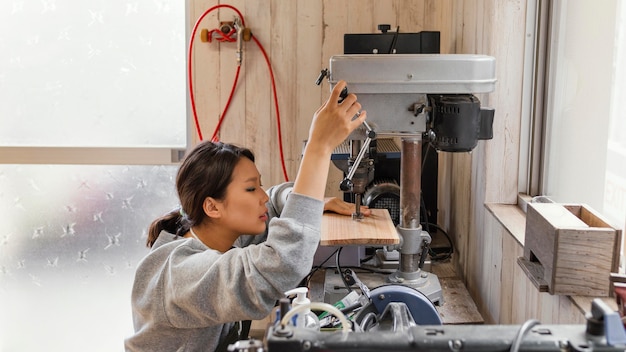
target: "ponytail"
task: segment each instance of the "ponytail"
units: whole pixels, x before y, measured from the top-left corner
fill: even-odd
[[[151,248],[162,231],[166,231],[179,236],[183,236],[189,229],[188,221],[185,221],[185,217],[181,214],[181,210],[178,208],[154,220],[149,227],[146,245]]]

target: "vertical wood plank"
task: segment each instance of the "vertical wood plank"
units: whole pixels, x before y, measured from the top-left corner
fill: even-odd
[[[323,16],[324,3],[320,1],[299,1],[297,7],[297,21],[293,29],[296,33],[296,66],[294,74],[288,81],[295,83],[297,95],[294,99],[293,114],[285,118],[295,121],[294,132],[291,136],[289,144],[291,151],[291,174],[295,177],[301,156],[304,141],[308,138],[308,134],[313,115],[322,103],[322,92],[328,89],[328,84],[325,79],[321,86],[315,85],[315,80],[322,69],[328,67],[328,59],[324,56],[322,47],[325,36],[326,24]]]
[[[471,164],[471,155],[467,153],[455,153],[451,155],[452,163],[452,174],[456,176],[452,181],[451,187],[450,208],[450,216],[452,217],[451,226],[451,230],[455,238],[458,251],[459,261],[463,263],[467,262],[467,268],[464,269],[463,275],[467,275],[468,268],[474,268],[477,259],[483,254],[482,251],[478,253],[471,259],[467,257],[470,245],[478,249],[481,244],[477,244],[476,241],[470,241],[471,237],[471,229],[469,225],[471,177],[470,178]],[[473,260],[473,265],[468,261]]]
[[[452,0],[426,0],[425,3],[424,30],[431,31],[440,31],[440,52],[443,54],[455,53],[454,42],[454,38],[456,37],[455,26],[456,21],[454,8]]]
[[[465,1],[458,2],[458,1],[454,3],[454,10],[453,8],[455,24],[454,25],[454,49],[453,53],[461,53],[463,46],[463,39],[465,32],[464,33],[465,25],[465,19],[464,15],[465,11]]]
[[[490,6],[489,0],[476,0],[476,8],[474,12],[475,24],[474,30],[476,31],[474,35],[476,39],[473,53],[478,54],[484,54],[484,46],[486,41],[487,35],[492,30],[490,27],[492,21],[488,21],[488,14],[485,13]]]
[[[289,180],[293,181],[295,174],[292,163],[294,147],[292,143],[294,139],[289,136],[295,136],[296,126],[296,100],[297,96],[296,79],[298,61],[297,54],[297,29],[299,25],[297,8],[299,2],[279,0],[271,0],[270,51],[271,60],[276,82],[278,99],[278,111],[276,111],[273,95],[271,95],[270,147],[268,151],[273,157],[269,166],[270,170],[270,179],[284,181],[282,165],[279,161],[281,151],[279,136],[282,140],[285,166]],[[278,117],[280,117],[280,131],[278,124]]]
[[[476,47],[476,42],[481,39],[476,37],[476,28],[478,20],[475,16],[476,16],[476,2],[479,0],[467,0],[463,1],[462,18],[462,39],[456,53],[462,54],[466,54],[473,53]]]
[[[584,317],[578,310],[573,303],[569,297],[565,296],[554,296],[558,298],[559,306],[559,313],[558,317],[555,317],[555,323],[562,324],[580,324],[585,323]]]
[[[450,174],[455,176],[450,179],[450,192],[449,205],[451,221],[451,231],[455,239],[458,250],[458,261],[461,267],[461,273],[465,276],[477,270],[481,270],[482,266],[478,264],[484,253],[481,248],[485,243],[472,239],[476,232],[470,227],[469,208],[471,199],[469,194],[471,185],[471,156],[465,153],[461,154],[455,153],[447,156],[450,160]],[[476,0],[462,1],[463,10],[460,19],[463,23],[460,42],[461,46],[457,48],[457,53],[470,53],[474,50],[476,38],[471,35],[475,32],[476,20],[474,17],[475,5]],[[460,220],[464,218],[468,220]]]
[[[517,257],[523,254],[517,241],[505,231],[502,237],[502,267],[500,281],[501,287],[499,303],[500,307],[498,323],[512,321],[513,302],[513,288],[516,277],[514,274],[517,266]],[[492,221],[490,222],[496,221],[493,217],[489,215],[489,219],[485,221]]]
[[[187,39],[193,41],[192,70],[192,82],[194,90],[194,97],[197,115],[204,139],[209,138],[219,118],[219,104],[220,82],[219,77],[220,53],[219,46],[215,44],[210,44],[201,42],[200,37],[201,28],[208,28],[217,22],[218,15],[218,11],[212,11],[210,14],[206,15],[199,24],[195,37]],[[205,12],[218,3],[214,0],[200,0],[191,2],[190,6],[189,21],[191,28],[196,23]],[[192,114],[190,110],[190,115],[192,119],[189,125],[194,126],[193,140],[191,144],[196,145],[199,141],[199,137],[195,127]],[[191,36],[191,29],[189,33]]]
[[[372,18],[372,27],[369,32],[372,33],[381,33],[378,29],[378,25],[383,24],[390,24],[392,29],[393,29],[395,25],[399,23],[397,13],[398,15],[397,5],[395,2],[391,2],[387,0],[376,0],[373,4],[373,10],[371,14]],[[405,32],[408,31],[407,28],[401,27],[401,32]]]
[[[425,0],[418,0],[404,1],[400,0],[393,3],[397,10],[397,26],[400,26],[400,32],[419,32],[424,30],[426,18],[425,9]]]
[[[261,48],[263,48],[269,57],[270,64],[274,62],[274,58],[270,55],[272,51],[272,44],[270,40],[271,28],[270,0],[262,0],[260,1],[245,1],[245,14],[252,14],[245,25],[251,29],[253,35],[258,41],[260,46],[253,41],[247,43],[244,55],[245,73],[244,79],[245,85],[245,108],[243,112],[243,118],[244,124],[232,125],[233,129],[239,130],[244,129],[243,133],[237,131],[237,139],[244,137],[244,144],[254,150],[255,154],[259,156],[256,161],[257,167],[262,175],[278,183],[279,179],[273,171],[272,165],[280,164],[280,157],[277,146],[272,142],[277,139],[275,114],[272,114],[272,89],[269,69]]]
[[[346,19],[348,23],[348,27],[349,31],[344,33],[373,33],[373,20],[374,0],[361,0],[357,2],[352,1],[347,3],[348,7],[348,15]]]
[[[484,33],[489,37],[489,50],[488,54],[497,57],[496,74],[498,81],[495,92],[489,94],[488,99],[490,105],[498,107],[494,121],[494,138],[487,144],[486,157],[490,166],[486,175],[486,201],[516,204],[518,191],[517,184],[519,137],[519,126],[521,117],[522,75],[524,59],[525,23],[526,1],[499,1],[489,0],[492,7],[494,16],[490,22],[492,27]]]
[[[343,34],[353,32],[348,24],[352,15],[349,11],[349,1],[345,0],[323,0],[323,18],[322,53],[323,67],[327,68],[331,56],[339,54],[343,54]],[[335,167],[331,166],[328,173],[328,180],[326,190],[327,196],[336,196],[341,197],[342,193],[339,190],[339,185],[343,177],[343,173]],[[329,82],[323,81],[321,92],[322,101],[327,100],[330,94]]]
[[[484,248],[491,251],[486,254],[491,259],[489,267],[484,269],[489,273],[487,278],[488,296],[489,309],[491,317],[499,317],[501,314],[501,309],[506,309],[500,305],[503,284],[502,279],[502,272],[505,260],[510,260],[509,253],[503,252],[504,244],[504,237],[509,237],[505,231],[500,230],[495,226],[488,226],[482,232],[485,236],[487,241],[491,242],[491,248]],[[486,219],[478,218],[482,222],[486,223]],[[484,216],[486,212],[478,212]],[[489,224],[495,225],[493,222]],[[477,207],[475,210],[479,210]]]
[[[520,267],[516,265],[514,273],[515,280],[512,289],[513,294],[512,297],[512,317],[510,323],[522,322],[526,319],[525,308],[529,303],[528,300],[528,296],[527,292],[533,288],[533,286],[530,282],[526,275]],[[499,323],[505,323],[504,321]]]

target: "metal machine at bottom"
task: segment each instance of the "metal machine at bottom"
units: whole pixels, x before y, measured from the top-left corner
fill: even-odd
[[[519,325],[452,325],[448,326],[415,326],[403,333],[379,332],[357,333],[325,333],[295,328],[288,337],[277,336],[278,329],[272,328],[268,336],[266,352],[281,351],[301,352],[328,351],[344,351],[375,352],[392,351],[396,352],[407,351],[517,351],[553,351],[557,352],[570,351],[624,351],[624,345],[611,346],[601,339],[598,340],[586,333],[585,325],[537,325],[525,335],[518,349],[511,349],[522,330]]]
[[[229,351],[248,351],[263,352],[286,351],[296,352],[335,351],[377,351],[533,351],[586,351],[626,351],[626,331],[620,316],[600,299],[594,299],[586,324],[566,325],[542,325],[539,321],[532,319],[521,325],[421,325],[415,324],[413,316],[401,303],[387,302],[384,311],[377,316],[382,320],[391,310],[395,318],[363,331],[358,324],[352,324],[351,328],[338,331],[321,331],[304,327],[299,328],[284,324],[288,316],[268,328],[264,341],[252,340],[240,341],[229,347]],[[387,292],[376,292],[372,290],[371,294],[384,296]]]

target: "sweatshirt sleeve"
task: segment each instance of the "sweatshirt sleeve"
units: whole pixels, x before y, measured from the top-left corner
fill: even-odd
[[[270,221],[267,240],[263,243],[242,248],[234,248],[223,254],[207,248],[195,240],[186,241],[172,252],[168,261],[162,269],[164,298],[163,306],[167,317],[172,325],[180,327],[196,327],[248,319],[259,319],[268,315],[277,300],[284,296],[284,292],[295,287],[309,272],[312,266],[314,254],[319,242],[323,208],[323,201],[297,194],[290,194],[280,218],[275,218]]]

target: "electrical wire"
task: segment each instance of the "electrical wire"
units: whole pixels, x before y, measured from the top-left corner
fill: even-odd
[[[323,265],[327,262],[336,254],[339,249],[337,249],[331,253],[324,261],[318,265],[313,267],[312,269],[307,276],[303,279],[299,285],[300,286],[305,286],[309,287],[310,281],[313,276],[319,269],[323,267]]]
[[[340,247],[336,254],[336,263],[337,269],[339,273],[341,279],[348,292],[352,292],[352,289],[346,280],[342,269],[340,265],[340,255],[343,248],[344,247]]]
[[[440,254],[438,255],[432,250],[432,246],[429,253],[431,255],[431,259],[436,261],[440,261],[445,260],[450,258],[454,252],[454,246],[452,240],[447,232],[437,225],[429,222],[428,226],[432,226],[433,227],[444,235],[448,241],[449,245],[449,251],[446,253]]]
[[[396,46],[397,41],[399,32],[399,26],[398,26],[394,35],[392,41],[390,48],[388,52],[388,54],[394,54],[394,50]]]
[[[431,260],[438,261],[445,260],[451,257],[454,251],[453,243],[450,237],[447,232],[437,225],[429,222],[428,215],[426,208],[426,204],[422,193],[420,198],[421,204],[420,209],[421,207],[422,215],[424,220],[421,224],[427,233],[431,234],[431,226],[443,234],[446,238],[449,244],[449,251],[443,254],[437,255],[430,244],[426,244],[428,247],[428,252],[431,256]],[[423,163],[422,167],[425,165]]]
[[[194,122],[199,139],[202,141],[203,137],[196,108],[193,85],[192,63],[194,38],[200,23],[208,14],[217,9],[222,8],[229,8],[236,12],[241,20],[242,26],[245,26],[245,21],[243,16],[239,10],[233,6],[226,4],[220,4],[212,7],[205,11],[198,19],[194,25],[189,43],[188,52],[188,67],[187,67],[190,101]],[[277,94],[277,90],[273,70],[268,56],[262,45],[253,34],[251,37],[260,49],[264,57],[268,67],[270,75],[273,95],[276,113],[278,135],[279,149],[282,169],[285,182],[289,182],[285,164],[283,147],[279,106]],[[211,141],[218,141],[218,135],[225,117],[234,95],[239,78],[241,66],[238,65],[232,87],[228,99],[212,136]],[[229,36],[227,35],[226,41],[231,41]]]
[[[530,319],[525,322],[520,328],[517,333],[511,345],[510,352],[515,352],[519,351],[519,349],[525,335],[536,325],[540,324],[539,320],[534,319]]]

